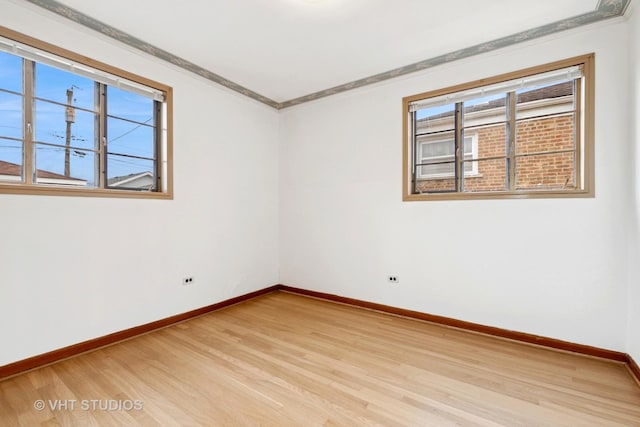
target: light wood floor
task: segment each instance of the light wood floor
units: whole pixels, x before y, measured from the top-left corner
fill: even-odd
[[[640,390],[623,365],[478,335],[423,322],[281,292],[276,292],[189,321],[0,382],[0,426],[112,425],[209,426],[269,425],[273,426],[360,425],[406,426],[487,426],[640,426]],[[45,410],[37,411],[33,403],[40,399],[45,401]],[[67,401],[67,408],[50,408],[60,400]],[[121,406],[115,410],[101,410],[114,403]],[[131,404],[142,405],[141,410],[131,409]]]

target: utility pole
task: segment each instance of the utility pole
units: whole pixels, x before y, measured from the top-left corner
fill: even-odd
[[[70,177],[70,154],[71,132],[71,126],[75,121],[75,110],[72,106],[73,96],[73,85],[71,88],[67,89],[66,93],[67,97],[67,105],[65,111],[66,128],[65,149],[64,177]]]

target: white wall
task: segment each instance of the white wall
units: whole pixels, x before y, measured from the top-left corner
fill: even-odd
[[[640,178],[635,169],[640,162],[640,80],[638,42],[630,48],[626,38],[640,40],[637,12],[630,23],[614,21],[536,41],[292,108],[279,113],[30,5],[0,0],[0,24],[175,87],[174,163],[175,200],[160,201],[0,195],[0,340],[0,365],[186,311],[281,282],[287,284],[631,353],[640,361],[640,270],[636,267],[640,224]],[[401,100],[403,96],[585,53],[596,51],[596,199],[500,200],[402,203],[401,198]],[[635,80],[635,109],[625,113],[629,92],[623,82]],[[192,287],[180,287],[181,277],[195,276]],[[392,286],[385,279],[390,273],[399,276],[400,283]],[[632,190],[636,196],[634,211],[627,197]],[[627,186],[629,174],[635,174],[635,187]],[[634,139],[636,147],[618,142]]]
[[[628,308],[629,314],[627,336],[627,352],[640,364],[640,173],[638,169],[640,165],[640,9],[637,0],[634,5],[634,9],[629,22],[629,37],[630,42],[629,56],[631,64],[630,80],[631,84],[630,88],[631,104],[629,120],[631,134],[630,139],[633,148],[629,157],[632,161],[631,168],[632,195],[630,199],[634,202],[630,208],[631,216],[629,224],[629,235],[630,241],[629,248],[629,289]]]
[[[269,108],[159,61],[154,60],[33,6],[0,0],[0,24],[43,40],[172,86],[174,90],[174,168],[175,200],[167,201],[0,195],[0,365],[200,307],[278,283],[278,150],[278,114]],[[181,279],[188,275],[196,277],[191,287],[181,287]]]
[[[627,297],[625,198],[628,192],[625,162],[627,154],[628,124],[626,120],[628,71],[626,24],[619,20],[581,29],[465,60],[286,110],[281,121],[280,215],[281,283],[429,313],[621,351],[626,351]],[[401,202],[401,97],[578,55],[596,52],[596,198],[572,199]],[[387,275],[399,275],[399,285],[388,284]]]

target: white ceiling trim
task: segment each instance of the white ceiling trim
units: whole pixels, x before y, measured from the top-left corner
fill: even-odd
[[[541,37],[623,15],[632,0],[600,0],[594,11],[565,19],[487,42],[461,49],[371,76],[299,97],[282,102],[278,102],[175,55],[111,26],[53,0],[25,0],[29,2],[132,47],[198,75],[276,109],[282,109],[390,79],[468,57],[495,50]]]

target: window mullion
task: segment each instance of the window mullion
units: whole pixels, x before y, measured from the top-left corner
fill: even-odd
[[[574,79],[574,87],[573,91],[574,95],[574,148],[574,163],[575,167],[574,174],[574,181],[576,188],[583,188],[582,163],[583,156],[582,149],[582,123],[581,118],[583,117],[582,108],[582,78]]]
[[[25,184],[34,184],[35,158],[34,133],[35,133],[33,116],[34,90],[34,62],[23,59],[23,148],[23,174]]]
[[[463,102],[459,102],[455,104],[454,141],[455,165],[455,184],[456,186],[455,191],[460,192],[464,192],[463,171],[463,164],[462,159],[464,158],[463,147],[464,144],[463,139],[464,135],[463,124]]]
[[[159,141],[161,141],[162,135],[162,129],[163,125],[162,120],[162,105],[159,101],[154,101],[154,117],[153,121],[155,128],[153,146],[153,156],[155,160],[154,175],[154,179],[156,191],[163,191],[162,184],[162,175],[161,170],[162,160],[162,154],[160,149]]]
[[[506,154],[507,158],[506,177],[506,187],[508,191],[513,191],[515,186],[516,160],[516,151],[515,147],[516,131],[516,96],[515,92],[508,92],[506,96]]]
[[[413,141],[412,147],[413,151],[413,161],[412,182],[412,192],[417,194],[417,170],[418,156],[417,131],[417,114],[415,111],[411,113],[411,118]],[[422,155],[420,161],[422,164]]]
[[[107,140],[106,127],[107,121],[106,116],[107,112],[106,105],[106,84],[96,82],[97,100],[96,100],[98,112],[98,140],[97,142],[99,154],[97,162],[97,172],[99,176],[98,183],[98,188],[103,189],[107,188],[107,163],[106,159],[107,155]]]

